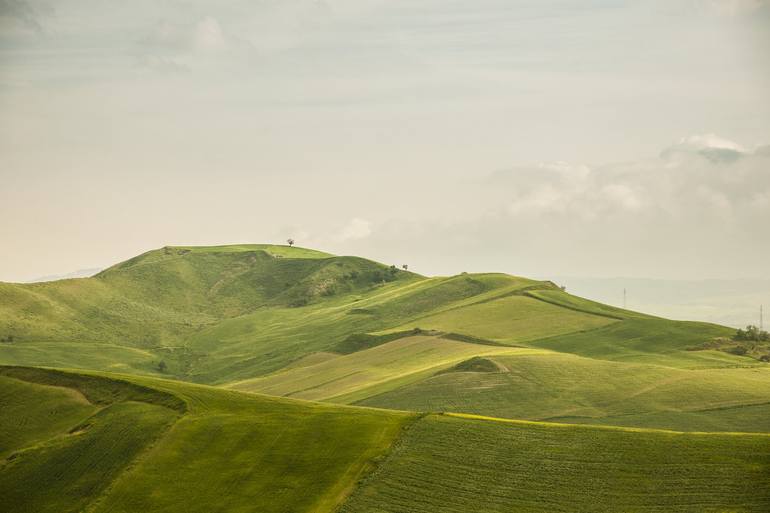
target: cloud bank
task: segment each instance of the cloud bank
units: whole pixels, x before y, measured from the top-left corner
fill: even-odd
[[[430,223],[396,219],[372,227],[371,240],[384,240],[384,247],[409,248],[407,253],[423,253],[426,247],[452,261],[453,271],[470,264],[473,270],[500,265],[505,256],[510,260],[502,267],[505,271],[539,275],[562,272],[599,276],[659,276],[667,278],[737,276],[768,276],[767,257],[770,251],[770,156],[765,146],[750,148],[712,134],[687,136],[663,150],[658,157],[636,161],[592,166],[562,162],[545,162],[497,171],[474,183],[456,184],[454,190],[444,190],[444,197],[465,213],[464,220],[450,221],[450,208]]]

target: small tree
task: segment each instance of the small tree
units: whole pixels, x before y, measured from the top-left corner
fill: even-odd
[[[766,331],[761,330],[756,326],[748,325],[745,330],[741,329],[737,330],[735,336],[734,334],[733,340],[740,341],[766,341],[770,340],[770,334]]]
[[[166,373],[167,369],[167,364],[164,362],[166,361],[161,360],[157,365],[158,371],[162,373]]]
[[[287,242],[290,247],[292,247],[293,246],[295,241],[293,240],[295,239],[290,238],[286,240],[288,241]]]
[[[402,267],[405,271],[408,270],[408,264],[403,264]]]

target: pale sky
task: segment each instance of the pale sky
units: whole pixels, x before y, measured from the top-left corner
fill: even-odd
[[[292,236],[299,245],[400,264],[425,274],[452,274],[463,271],[500,271],[529,276],[625,276],[686,279],[770,277],[770,4],[767,0],[567,1],[453,0],[151,0],[0,0],[0,280],[13,281],[112,264],[161,245],[281,242]]]

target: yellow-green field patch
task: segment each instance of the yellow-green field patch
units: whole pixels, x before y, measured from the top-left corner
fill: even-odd
[[[525,296],[514,295],[446,311],[420,318],[388,331],[398,331],[416,327],[465,334],[505,343],[517,343],[546,337],[598,328],[616,322],[614,319],[563,308]]]
[[[433,373],[473,356],[541,352],[537,350],[484,345],[449,340],[438,336],[425,336],[419,335],[404,338],[314,365],[279,372],[270,376],[235,383],[230,386],[239,390],[252,391],[274,395],[317,400],[346,396],[347,400],[354,400],[351,394],[357,393],[369,395],[402,385],[410,379],[419,379],[427,373]]]

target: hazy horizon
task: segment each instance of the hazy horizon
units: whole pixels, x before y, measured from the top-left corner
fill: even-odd
[[[400,264],[430,275],[496,271],[527,276],[630,277],[675,280],[769,278],[770,220],[770,4],[764,0],[716,0],[660,2],[567,2],[312,0],[277,2],[149,1],[9,0],[0,2],[0,176],[0,281],[19,281],[109,265],[161,246],[281,242],[291,236],[302,246]]]

